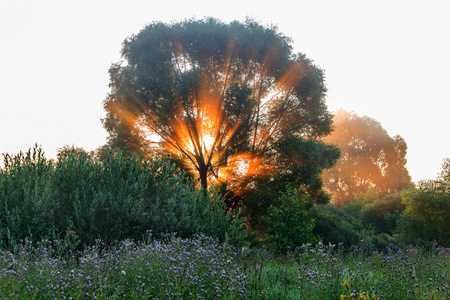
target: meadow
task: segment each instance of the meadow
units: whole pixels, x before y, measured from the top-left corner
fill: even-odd
[[[450,277],[450,249],[434,245],[429,249],[414,247],[403,249],[391,245],[385,251],[370,253],[365,250],[363,243],[346,251],[341,246],[318,244],[314,246],[306,245],[285,255],[276,255],[261,248],[237,248],[225,243],[219,243],[211,237],[199,235],[186,239],[173,236],[162,241],[153,239],[150,230],[144,241],[136,242],[127,239],[108,248],[98,239],[95,245],[82,251],[71,251],[69,240],[43,241],[34,246],[28,241],[18,244],[13,251],[1,251],[0,256],[0,294],[2,299],[294,299],[449,299]]]

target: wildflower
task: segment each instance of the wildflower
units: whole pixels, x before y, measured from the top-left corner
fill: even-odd
[[[126,272],[123,270],[121,271],[122,275],[126,275]]]
[[[348,291],[349,288],[349,284],[347,280],[344,282],[344,285]]]

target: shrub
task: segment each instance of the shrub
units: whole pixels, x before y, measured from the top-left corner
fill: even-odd
[[[401,198],[402,192],[398,192],[393,194],[389,194],[378,200],[372,203],[367,205],[362,209],[361,214],[361,220],[366,224],[372,226],[375,230],[375,232],[380,234],[382,233],[393,234],[397,227],[397,223],[399,219],[401,214],[405,208]]]
[[[48,221],[51,217],[48,207],[51,206],[51,190],[49,185],[52,174],[52,163],[45,159],[43,151],[37,145],[25,153],[21,152],[17,156],[12,156],[8,154],[4,154],[4,168],[0,170],[0,247],[13,246],[21,239],[30,236],[36,239],[42,238],[49,233]]]
[[[346,248],[359,243],[362,238],[361,232],[363,228],[360,222],[347,212],[331,204],[316,207],[315,216],[314,215],[316,221],[314,231],[313,229],[313,234],[322,239],[323,244],[338,244],[342,243]]]
[[[296,248],[306,243],[317,241],[312,232],[314,228],[315,222],[313,215],[314,206],[311,205],[307,197],[302,196],[289,185],[286,192],[281,194],[278,200],[281,204],[279,206],[271,205],[268,210],[268,216],[262,219],[266,222],[267,228],[267,239],[270,248],[282,253]]]
[[[36,147],[25,154],[21,153],[14,157],[7,155],[5,159],[5,170],[0,171],[0,246],[4,248],[13,247],[18,240],[23,240],[28,237],[33,241],[38,241],[46,237],[57,238],[64,238],[69,230],[76,232],[75,238],[84,246],[94,244],[97,238],[108,244],[118,240],[131,239],[140,240],[149,229],[156,238],[163,238],[175,232],[181,237],[190,237],[198,233],[205,233],[222,241],[228,240],[233,243],[242,243],[246,236],[240,212],[236,212],[236,216],[225,210],[223,199],[212,191],[206,193],[195,189],[192,181],[165,159],[156,158],[148,159],[144,156],[128,155],[123,152],[111,154],[108,160],[98,161],[82,153],[69,152],[59,156],[55,163],[45,160],[41,149]]]
[[[446,190],[442,188],[441,183],[432,181],[420,183],[419,187],[404,194],[402,198],[406,207],[400,218],[398,232],[400,242],[406,245],[412,244],[419,245],[425,245],[431,242],[438,242],[441,246],[450,247],[450,193]]]

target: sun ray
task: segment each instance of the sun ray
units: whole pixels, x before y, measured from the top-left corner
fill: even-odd
[[[209,183],[232,186],[236,192],[257,176],[267,175],[274,169],[275,161],[267,153],[283,134],[280,130],[283,113],[279,114],[277,118],[273,116],[274,109],[281,112],[291,109],[289,98],[292,94],[292,88],[305,78],[307,64],[299,57],[284,73],[274,66],[285,47],[277,38],[272,44],[257,44],[249,53],[245,53],[245,62],[241,57],[244,50],[241,46],[243,37],[238,35],[231,38],[218,62],[208,58],[199,60],[194,52],[189,52],[189,46],[176,35],[170,37],[171,56],[168,62],[170,76],[168,85],[172,89],[169,94],[149,95],[153,98],[160,97],[163,101],[160,107],[147,107],[140,97],[133,93],[131,109],[118,104],[112,111],[120,115],[129,128],[139,128],[148,133],[149,142],[156,143],[164,154],[169,154],[183,165],[185,169],[199,179],[200,175],[195,172],[207,168]],[[238,91],[247,87],[251,88],[248,99],[233,100],[233,87]],[[155,109],[162,109],[168,112],[162,121],[161,116]],[[242,107],[240,101],[247,101]],[[182,85],[182,91],[176,90]]]

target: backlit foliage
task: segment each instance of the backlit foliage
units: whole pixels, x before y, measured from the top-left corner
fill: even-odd
[[[331,118],[324,101],[325,89],[322,71],[303,55],[292,53],[291,41],[274,27],[265,28],[254,21],[223,23],[215,19],[207,19],[199,21],[189,20],[173,24],[153,23],[124,41],[122,52],[123,60],[110,68],[111,91],[104,104],[107,115],[103,122],[110,135],[109,140],[110,146],[120,148],[128,143],[130,151],[139,152],[146,148],[155,153],[167,154],[205,188],[211,183],[240,195],[257,175],[271,174],[279,167],[280,153],[277,149],[286,138],[313,139],[328,134],[331,129]]]
[[[340,109],[334,117],[335,130],[323,140],[338,145],[342,150],[342,157],[332,169],[324,171],[324,180],[327,190],[333,193],[333,201],[337,206],[353,201],[356,194],[365,192],[370,188],[375,188],[381,196],[399,191],[406,188],[411,180],[406,167],[406,155],[407,145],[401,136],[390,137],[386,131],[379,122],[366,116],[360,116],[353,112],[350,112]]]

